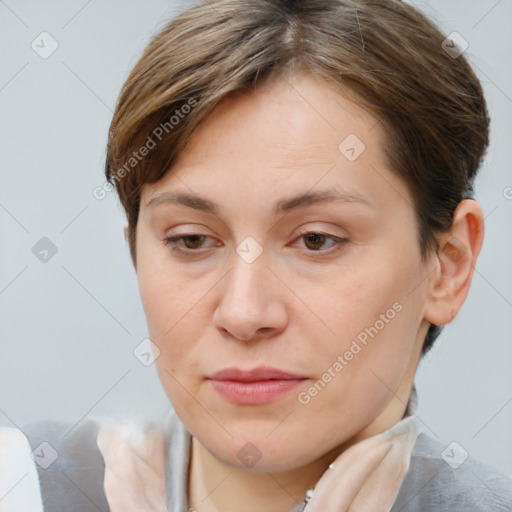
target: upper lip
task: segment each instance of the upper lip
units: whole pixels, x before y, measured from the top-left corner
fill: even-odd
[[[305,379],[305,376],[290,373],[276,368],[261,366],[248,370],[244,370],[234,367],[226,368],[216,372],[209,377],[208,378],[212,380],[223,380],[247,382],[252,382],[269,380],[274,379],[286,380],[297,379]]]

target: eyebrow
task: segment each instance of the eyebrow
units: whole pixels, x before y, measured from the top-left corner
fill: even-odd
[[[276,215],[319,203],[341,202],[346,203],[359,203],[367,206],[373,208],[372,204],[365,198],[359,194],[354,192],[342,191],[338,186],[336,190],[325,190],[308,192],[288,198],[281,199],[275,205],[273,209],[273,214]],[[220,216],[220,206],[216,203],[206,198],[196,194],[184,192],[164,192],[151,199],[146,205],[146,207],[155,207],[160,204],[165,203],[184,205],[191,208]]]

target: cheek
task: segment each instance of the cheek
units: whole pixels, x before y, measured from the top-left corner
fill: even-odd
[[[150,332],[150,334],[156,338],[160,338],[165,330],[165,324],[171,320],[166,312],[172,309],[173,303],[169,304],[169,299],[173,300],[169,295],[168,287],[165,284],[165,278],[153,270],[149,269],[142,269],[138,271],[138,286],[142,304]],[[169,324],[167,330],[172,326]]]
[[[362,263],[361,265],[336,269],[324,282],[309,283],[307,287],[302,288],[300,296],[305,297],[305,302],[316,314],[318,318],[329,330],[330,336],[346,340],[355,336],[362,330],[376,321],[381,313],[385,313],[391,307],[395,301],[399,300],[401,285],[397,277],[389,267],[382,269],[378,264],[366,265]]]
[[[181,318],[185,321],[189,311],[193,311],[193,305],[198,302],[200,293],[197,286],[189,279],[184,278],[182,273],[175,271],[166,259],[156,251],[152,253],[141,251],[137,273],[137,279],[139,293],[148,325],[154,336],[160,338],[166,334]]]
[[[350,372],[364,365],[368,374],[368,365],[393,369],[395,364],[399,366],[408,359],[410,350],[413,346],[420,316],[421,309],[417,294],[410,294],[420,276],[412,270],[415,264],[413,258],[397,260],[396,255],[388,259],[385,253],[372,257],[373,264],[361,262],[361,266],[353,266],[342,269],[331,277],[328,283],[320,283],[307,289],[307,303],[316,314],[319,320],[313,320],[309,312],[309,321],[305,325],[307,336],[315,338],[318,342],[312,355],[317,369],[328,368],[340,354],[349,361]]]
[[[155,361],[162,383],[170,396],[180,392],[178,381],[184,383],[194,372],[194,368],[199,365],[198,357],[204,357],[197,342],[204,335],[204,327],[212,321],[206,316],[205,306],[204,287],[185,279],[181,276],[165,274],[153,267],[139,274],[139,290],[147,323],[150,339],[156,344],[160,351],[160,355]],[[180,400],[188,398],[180,395]],[[187,386],[191,385],[190,381]]]

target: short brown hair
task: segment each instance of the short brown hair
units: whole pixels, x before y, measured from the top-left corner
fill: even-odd
[[[418,224],[418,240],[423,261],[438,248],[436,234],[450,230],[454,211],[461,200],[474,197],[473,182],[488,144],[489,120],[481,85],[464,56],[450,54],[442,44],[446,38],[431,21],[408,4],[395,0],[203,0],[189,7],[167,23],[151,41],[122,87],[110,129],[105,170],[107,180],[114,185],[127,215],[130,252],[136,266],[135,236],[140,204],[140,185],[157,181],[167,173],[201,121],[227,96],[251,91],[259,83],[292,73],[300,67],[327,80],[377,116],[383,124],[388,138],[384,150],[390,166],[410,187]],[[443,327],[431,324],[423,346],[423,354],[429,350]]]

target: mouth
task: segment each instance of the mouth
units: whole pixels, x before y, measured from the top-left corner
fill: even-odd
[[[213,388],[226,400],[232,403],[243,405],[258,405],[268,403],[274,401],[279,397],[289,392],[304,382],[308,377],[287,372],[279,369],[267,367],[259,367],[248,370],[243,370],[236,368],[227,368],[217,372],[206,379],[211,382]]]

